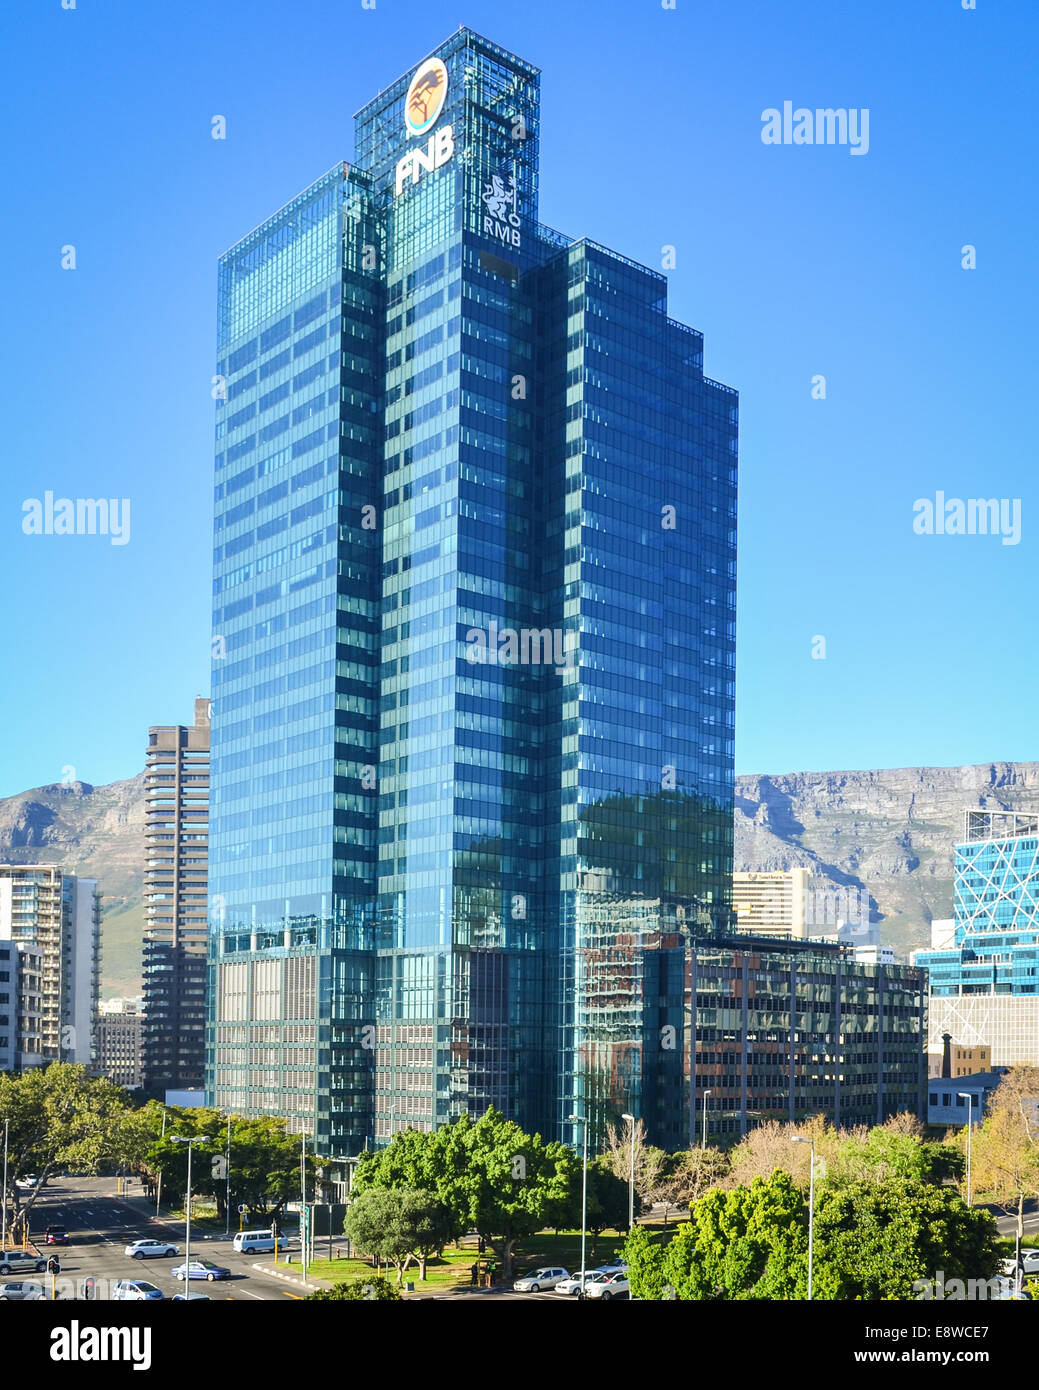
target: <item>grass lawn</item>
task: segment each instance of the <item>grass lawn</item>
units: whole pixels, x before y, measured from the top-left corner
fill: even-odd
[[[550,1232],[544,1231],[523,1241],[514,1258],[514,1278],[543,1265],[562,1265],[572,1272],[580,1270],[581,1231]],[[412,1263],[404,1274],[404,1282],[414,1282],[417,1292],[438,1288],[471,1287],[471,1264],[477,1257],[474,1239],[465,1249],[446,1249],[442,1260],[430,1259],[427,1265],[427,1280],[418,1280],[418,1263]],[[319,1257],[308,1266],[308,1278],[341,1282],[370,1277],[374,1271],[369,1260]],[[587,1237],[588,1268],[611,1261],[619,1255],[627,1237],[614,1233],[600,1237],[593,1250],[592,1236]],[[667,1241],[675,1231],[673,1222],[666,1229],[662,1226],[650,1226],[646,1228],[652,1240]],[[296,1257],[288,1262],[279,1261],[279,1267],[298,1276],[302,1274],[301,1262]],[[390,1267],[384,1273],[394,1279],[395,1271]],[[496,1258],[489,1247],[484,1258]],[[318,1247],[328,1244],[319,1238]],[[333,1249],[338,1243],[333,1236]]]

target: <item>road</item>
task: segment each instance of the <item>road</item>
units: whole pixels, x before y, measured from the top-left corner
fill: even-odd
[[[170,1270],[184,1258],[184,1223],[157,1222],[145,1214],[143,1200],[136,1195],[127,1202],[115,1195],[116,1179],[66,1178],[51,1180],[35,1202],[30,1215],[30,1231],[43,1252],[42,1234],[48,1224],[65,1223],[72,1241],[68,1247],[53,1247],[45,1253],[57,1255],[61,1268],[61,1278],[74,1281],[77,1292],[83,1279],[93,1276],[102,1292],[118,1279],[143,1278],[162,1289],[168,1299],[185,1288],[182,1282],[172,1278]],[[205,1292],[212,1300],[251,1301],[283,1301],[302,1298],[307,1291],[252,1268],[254,1264],[271,1264],[272,1255],[243,1255],[234,1253],[230,1238],[201,1236],[192,1231],[192,1258],[206,1258],[233,1271],[230,1279],[212,1282],[190,1280],[190,1292]],[[167,1238],[180,1248],[181,1256],[134,1260],[124,1254],[125,1246],[142,1237]]]

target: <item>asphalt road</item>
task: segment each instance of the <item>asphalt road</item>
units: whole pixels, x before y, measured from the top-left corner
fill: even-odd
[[[115,1196],[116,1179],[67,1178],[50,1181],[35,1202],[30,1215],[31,1237],[46,1254],[55,1254],[60,1262],[59,1296],[65,1280],[72,1281],[78,1293],[82,1280],[92,1275],[103,1293],[118,1279],[143,1278],[163,1290],[167,1298],[184,1290],[183,1282],[172,1278],[171,1269],[184,1260],[184,1221],[177,1223],[158,1222],[146,1215],[144,1200],[125,1201]],[[192,1258],[206,1258],[233,1271],[229,1279],[212,1282],[189,1280],[189,1291],[206,1293],[212,1300],[277,1301],[302,1298],[307,1291],[252,1268],[254,1264],[271,1264],[272,1255],[235,1254],[230,1239],[205,1237],[192,1230]],[[168,1239],[180,1248],[180,1256],[134,1260],[123,1253],[126,1245],[145,1237]],[[65,1223],[71,1239],[70,1246],[45,1249],[41,1241],[47,1224]],[[50,1276],[29,1276],[42,1279],[50,1291]],[[63,1286],[71,1291],[71,1281]]]

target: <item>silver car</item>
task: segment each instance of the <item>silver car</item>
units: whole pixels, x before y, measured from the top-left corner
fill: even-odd
[[[124,1254],[129,1257],[140,1260],[145,1258],[175,1256],[180,1253],[179,1247],[171,1242],[150,1238],[142,1238],[125,1247]]]
[[[531,1292],[535,1293],[545,1290],[554,1289],[556,1285],[569,1277],[567,1269],[562,1267],[543,1267],[529,1273],[514,1282],[513,1289],[518,1292]]]
[[[26,1273],[30,1272],[43,1273],[47,1270],[47,1260],[23,1250],[0,1251],[0,1276],[5,1276],[12,1273]]]
[[[43,1301],[46,1297],[43,1285],[34,1281],[13,1281],[0,1284],[0,1301]]]

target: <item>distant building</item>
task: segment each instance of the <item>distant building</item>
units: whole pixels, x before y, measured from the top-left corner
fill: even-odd
[[[991,1048],[986,1045],[976,1045],[968,1046],[953,1042],[950,1034],[945,1034],[940,1045],[928,1044],[928,1072],[930,1078],[941,1077],[951,1079],[992,1071]]]
[[[857,946],[880,946],[879,929],[870,923],[869,894],[857,886],[837,885],[831,880],[814,874],[807,868],[799,867],[787,870],[733,873],[732,906],[740,933],[789,939],[830,939]]]
[[[12,940],[0,940],[0,1072],[15,1072],[43,1063],[42,1038],[41,953],[38,948],[29,944],[20,945]]]
[[[196,1087],[204,1083],[209,803],[209,701],[200,697],[195,701],[194,726],[158,726],[150,728],[146,767],[145,884],[146,921],[143,948],[143,1072],[146,1089],[157,1096],[170,1087]]]
[[[854,945],[853,948],[855,960],[862,963],[893,965],[897,963],[896,953],[892,947],[878,944],[871,944],[867,945]]]
[[[969,1120],[977,1125],[982,1119],[991,1096],[1003,1079],[1005,1069],[958,1078],[930,1078],[928,1085],[927,1124],[963,1128]]]
[[[96,1069],[99,1074],[126,1088],[139,1088],[143,1083],[142,1048],[144,1018],[133,1000],[114,1000],[100,1006],[97,1028],[97,1058]]]
[[[929,971],[929,1047],[939,1047],[946,1032],[968,1047],[989,1046],[993,1066],[1039,1065],[1039,820],[1034,813],[967,811],[963,841],[954,848],[954,931],[950,946],[935,948],[934,940],[948,937],[932,923],[932,949],[914,953],[914,962]]]
[[[52,865],[0,865],[0,941],[13,941],[19,948],[34,947],[39,956],[24,963],[29,976],[39,969],[39,998],[38,1034],[41,1061],[62,1060],[91,1065],[94,1059],[100,956],[100,898],[95,880],[78,877]],[[36,1015],[26,1015],[35,1028]]]

